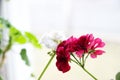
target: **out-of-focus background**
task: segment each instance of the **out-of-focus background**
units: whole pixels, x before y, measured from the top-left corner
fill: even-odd
[[[98,80],[115,80],[115,76],[117,72],[120,72],[120,63],[119,65],[120,58],[119,60],[120,54],[120,5],[120,1],[118,0],[0,0],[0,16],[1,16],[7,19],[16,27],[21,30],[25,31],[25,30],[29,31],[33,33],[39,38],[44,34],[48,32],[56,31],[57,32],[62,32],[64,33],[66,37],[73,36],[71,35],[78,36],[78,37],[83,34],[92,33],[95,37],[99,37],[103,39],[106,43],[106,45],[104,49],[106,53],[96,59],[89,59],[86,66],[87,66],[88,70],[94,74],[100,79]],[[91,80],[91,78],[78,67],[74,64],[71,64],[72,68],[70,72],[63,74],[56,69],[55,64],[55,58],[53,62],[50,66],[44,76],[42,80],[73,80],[71,79],[78,80]],[[47,62],[49,58],[49,57],[46,53],[48,52],[45,50],[39,50],[33,49],[29,52],[33,52],[32,53],[33,60],[32,58],[33,69],[35,76],[38,76]]]

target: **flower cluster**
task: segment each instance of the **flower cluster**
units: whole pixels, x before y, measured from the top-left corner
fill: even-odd
[[[47,48],[51,48],[52,49],[51,54],[52,52],[52,55],[50,59],[40,75],[38,79],[39,80],[40,80],[46,70],[51,62],[55,56],[56,54],[56,65],[59,71],[62,71],[64,73],[70,70],[71,66],[70,68],[69,62],[71,62],[71,61],[75,63],[79,66],[90,76],[95,80],[98,80],[95,76],[90,73],[85,67],[85,63],[87,58],[90,54],[91,58],[95,58],[99,55],[101,55],[106,51],[104,51],[99,48],[101,48],[105,46],[105,43],[99,38],[93,38],[95,37],[91,34],[89,34],[83,35],[78,38],[72,36],[69,38],[65,40],[64,41],[60,34],[57,34],[53,37],[49,37],[51,36],[46,37],[44,36],[42,41],[45,45]]]
[[[73,54],[77,55],[78,58],[81,58],[85,55],[89,55],[93,58],[96,58],[98,54],[99,55],[101,55],[105,52],[102,50],[96,48],[100,48],[104,47],[105,43],[103,42],[102,41],[100,38],[94,38],[92,34],[86,34],[88,35],[84,35],[78,38],[73,37],[73,36],[69,38],[66,40],[65,40],[59,44],[56,50],[57,60],[56,65],[58,69],[59,70],[63,72],[63,73],[68,71],[70,70],[70,66],[68,62],[71,60],[70,55]]]

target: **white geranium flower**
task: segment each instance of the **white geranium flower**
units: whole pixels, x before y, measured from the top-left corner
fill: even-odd
[[[65,35],[61,32],[51,32],[44,34],[41,39],[40,42],[42,44],[46,46],[47,48],[56,49],[56,48],[60,41],[64,40],[65,39]]]

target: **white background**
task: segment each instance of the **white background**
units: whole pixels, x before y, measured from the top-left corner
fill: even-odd
[[[88,33],[99,34],[105,34],[109,35],[120,36],[120,1],[118,0],[33,0],[35,1],[30,0],[30,19],[30,23],[32,27],[32,31],[38,34],[41,33],[43,33],[49,31],[55,30],[59,31],[63,31],[70,35],[75,34],[73,33],[82,34]]]

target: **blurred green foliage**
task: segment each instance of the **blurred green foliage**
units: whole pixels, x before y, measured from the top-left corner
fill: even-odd
[[[31,43],[34,47],[39,48],[41,48],[41,44],[39,44],[39,42],[36,36],[33,34],[29,32],[23,32],[14,27],[9,21],[4,19],[0,17],[0,55],[2,55],[2,59],[0,63],[0,65],[1,67],[4,61],[5,55],[11,48],[14,44],[14,43],[18,43],[20,45],[28,43]],[[8,39],[9,37],[8,43],[5,47],[4,50],[1,45],[3,39],[2,39],[4,35],[3,34],[3,29],[7,29],[8,31]],[[30,63],[26,53],[27,52],[25,48],[23,49],[21,49],[20,55],[22,60],[25,61],[26,65],[30,65]]]

